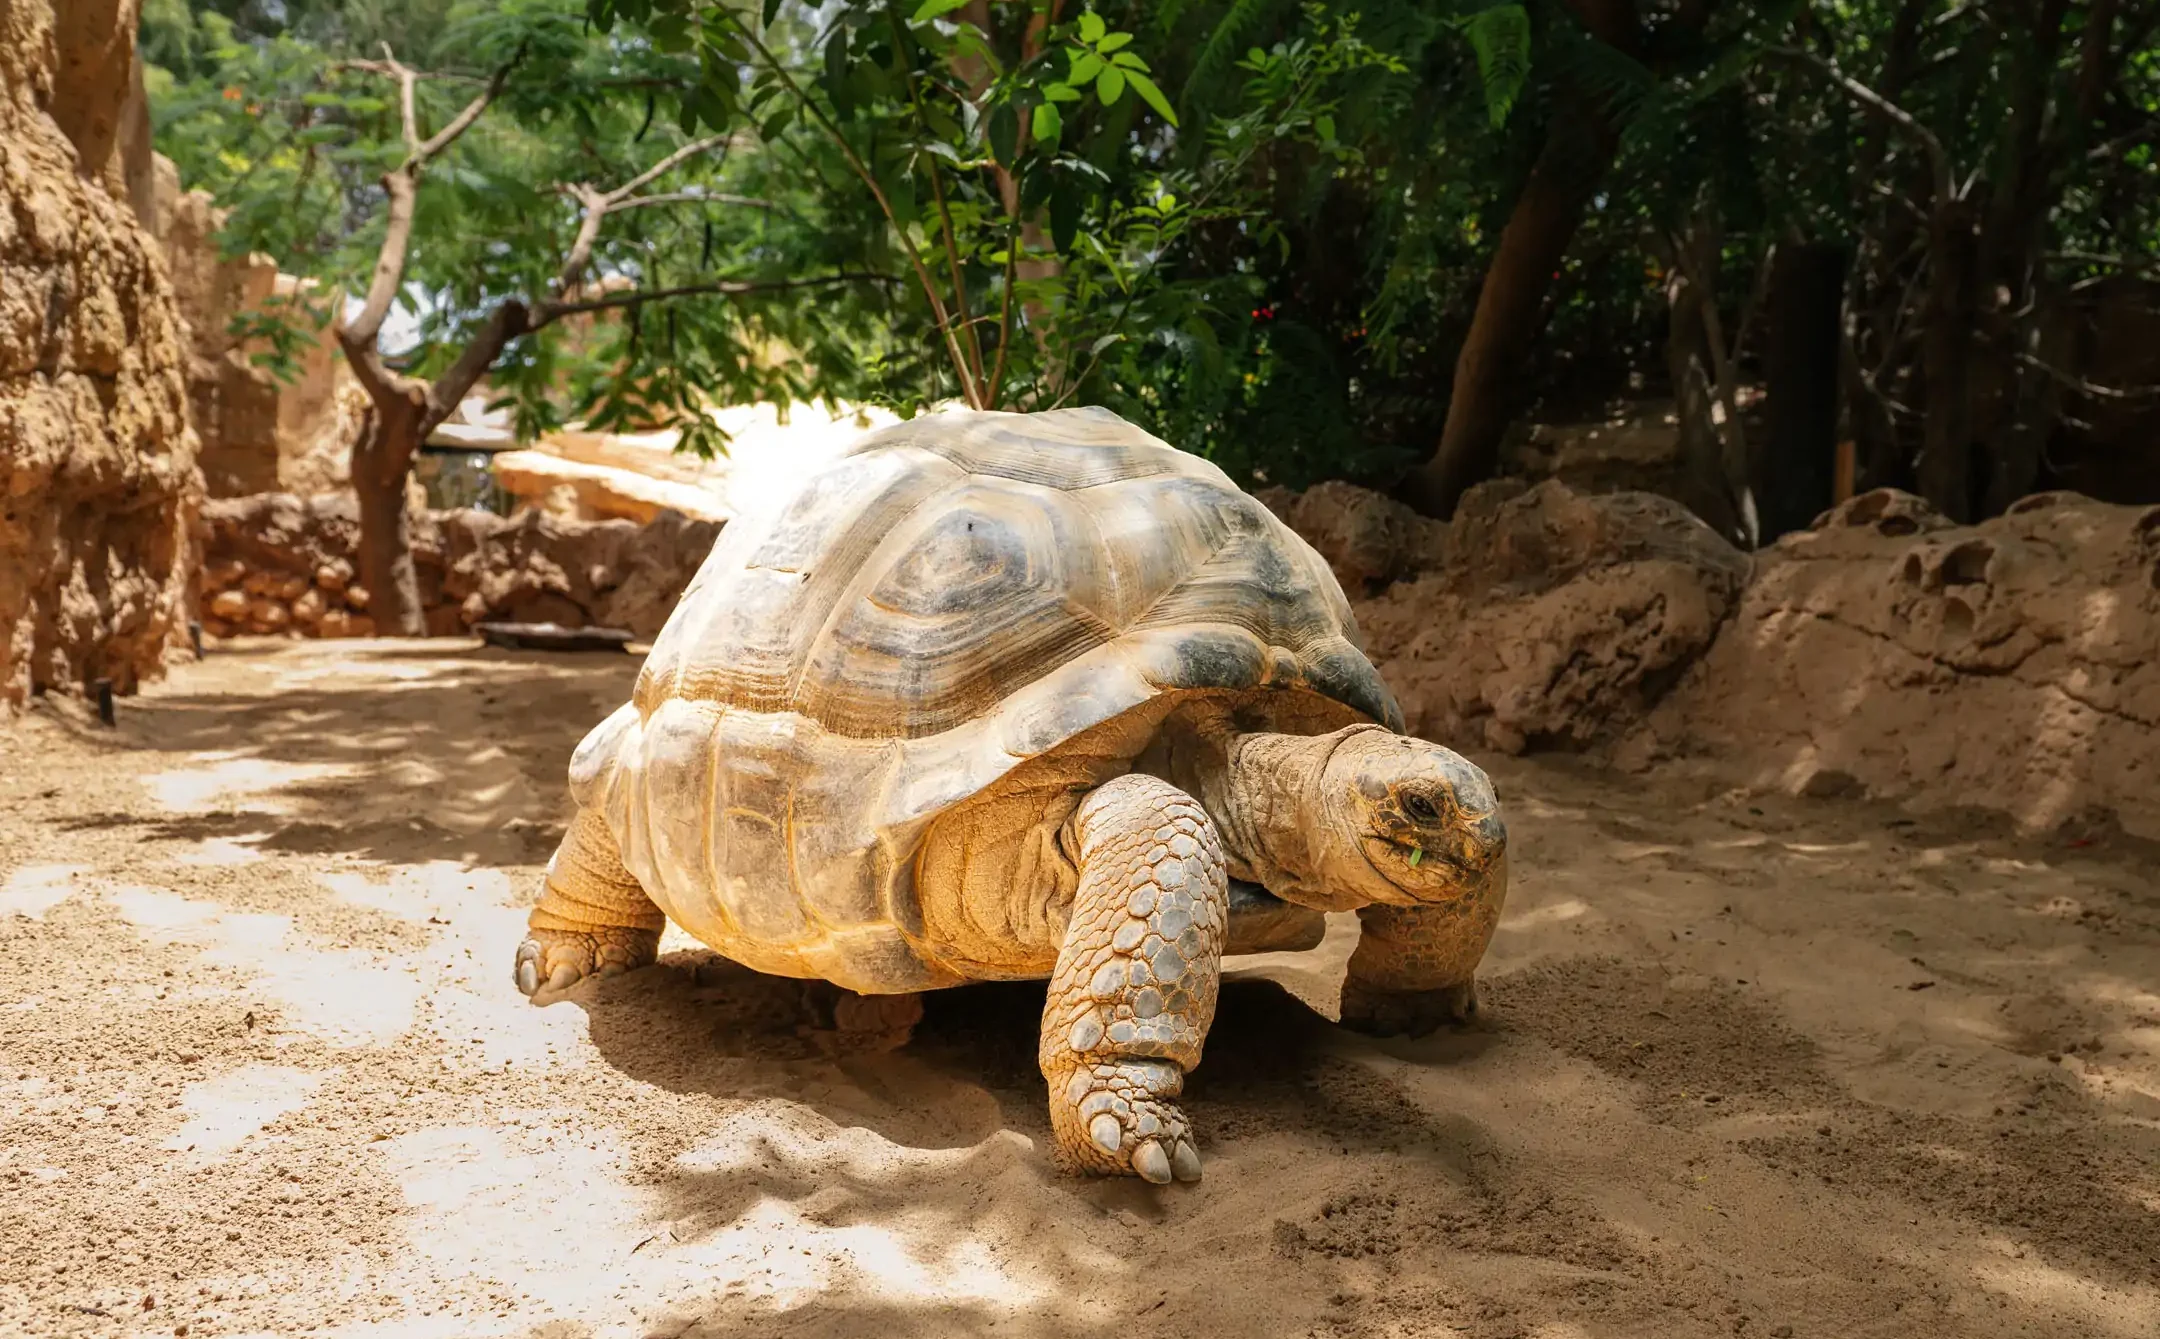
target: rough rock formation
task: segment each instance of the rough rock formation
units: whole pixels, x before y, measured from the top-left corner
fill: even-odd
[[[718,494],[696,484],[679,482],[624,468],[569,459],[537,449],[500,452],[492,458],[492,472],[499,487],[523,504],[560,516],[646,522],[665,509],[701,520],[722,521],[728,514]]]
[[[223,221],[207,193],[183,191],[171,160],[157,157],[153,229],[163,251],[179,310],[189,336],[188,382],[192,419],[200,444],[199,462],[208,495],[216,498],[277,489],[279,383],[267,369],[254,366],[227,327],[233,316],[271,296],[278,276],[275,264],[265,256],[223,257],[216,238]]]
[[[0,2],[0,709],[45,688],[74,689],[107,677],[124,693],[159,670],[167,650],[184,642],[190,568],[190,521],[201,486],[187,414],[184,343],[171,289],[136,211],[122,143],[132,77],[135,0],[84,0],[55,7],[47,0]]]
[[[2109,818],[2137,835],[2160,838],[2160,507],[2119,507],[2060,492],[2024,498],[2004,516],[1975,527],[1956,527],[1910,495],[1884,490],[1858,496],[1759,556],[1758,573],[1723,636],[1629,746],[1636,762],[1675,752],[1705,755],[1750,784],[1816,794],[1864,792],[1905,800],[1920,808],[1972,806],[2007,812],[2029,827]]]
[[[365,398],[346,370],[327,323],[300,344],[288,381],[251,361],[264,347],[230,334],[231,319],[245,312],[276,310],[290,303],[288,313],[305,321],[336,304],[313,289],[313,282],[282,273],[268,256],[225,257],[217,240],[224,216],[206,192],[183,190],[173,162],[158,155],[152,161],[155,182],[149,223],[163,252],[189,339],[189,392],[207,493],[215,498],[278,490],[307,495],[342,488],[349,480],[349,452]]]
[[[416,512],[413,525],[414,553],[428,629],[433,635],[459,635],[482,621],[553,622],[568,627],[619,626],[646,638],[655,635],[718,537],[720,525],[663,511],[649,524],[563,521],[532,512],[511,520],[477,510]],[[338,637],[373,635],[368,592],[357,583],[358,507],[350,497],[270,494],[212,501],[204,506],[207,539],[201,586],[204,629],[217,637],[240,633]]]
[[[1449,531],[1446,523],[1426,518],[1405,505],[1373,491],[1340,481],[1325,481],[1299,494],[1280,487],[1262,489],[1255,495],[1321,553],[1345,589],[1352,596],[1378,592],[1388,584],[1440,568]]]
[[[1613,744],[1637,724],[1706,649],[1735,606],[1747,577],[1748,559],[1675,501],[1647,494],[1582,495],[1557,482],[1495,481],[1467,493],[1450,526],[1438,572],[1357,602],[1357,613],[1374,657],[1401,701],[1413,732],[1439,741],[1516,753],[1532,749],[1585,750]]]

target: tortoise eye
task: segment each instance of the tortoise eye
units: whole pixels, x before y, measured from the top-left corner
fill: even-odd
[[[1425,823],[1436,822],[1440,816],[1437,808],[1431,801],[1421,794],[1411,794],[1404,797],[1403,802],[1406,813],[1414,822]]]

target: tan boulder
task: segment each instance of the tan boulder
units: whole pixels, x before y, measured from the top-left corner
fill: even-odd
[[[719,497],[698,485],[673,481],[618,467],[570,460],[538,451],[508,451],[493,456],[493,473],[500,487],[520,500],[548,498],[559,487],[573,491],[582,515],[600,519],[624,519],[646,524],[662,510],[673,510],[697,520],[718,521],[726,519],[726,510]]]

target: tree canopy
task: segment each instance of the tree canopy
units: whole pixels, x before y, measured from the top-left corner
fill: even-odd
[[[153,0],[143,20],[161,148],[233,211],[228,238],[354,295],[367,291],[387,225],[386,178],[407,156],[391,62],[414,73],[415,122],[432,135],[496,79],[501,91],[417,180],[410,250],[395,298],[420,317],[419,345],[384,354],[401,373],[439,378],[514,297],[528,310],[634,292],[595,339],[540,325],[504,341],[486,374],[528,432],[565,420],[695,423],[702,399],[866,399],[910,409],[944,398],[1009,409],[1104,403],[1250,480],[1293,484],[1341,475],[1395,488],[1436,512],[1492,467],[1502,433],[1532,407],[1589,404],[1631,387],[1672,392],[1694,424],[1716,524],[1745,533],[1765,443],[1741,441],[1734,392],[1778,346],[1778,260],[1816,247],[1835,290],[1831,394],[1865,482],[1913,486],[1955,516],[1996,509],[2047,480],[2049,445],[2091,405],[2135,402],[2146,388],[2089,381],[2058,335],[2096,286],[2140,283],[2160,229],[2157,0],[1473,0],[1302,5],[1294,0],[928,0],[823,6],[718,0],[284,0]],[[586,201],[672,158],[635,207],[609,211],[565,292]]]

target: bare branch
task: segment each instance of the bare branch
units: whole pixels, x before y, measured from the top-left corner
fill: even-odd
[[[2124,388],[2101,385],[2070,374],[2032,355],[2022,352],[2017,355],[2020,362],[2044,373],[2068,389],[2092,398],[2118,401],[2139,401],[2160,398],[2160,386]]]
[[[755,293],[830,286],[854,282],[894,283],[902,281],[895,276],[869,272],[848,272],[833,275],[800,279],[759,281],[721,280],[643,291],[633,290],[584,301],[547,303],[529,328],[536,330],[565,316],[637,306],[650,302],[697,295],[741,296]]]
[[[1863,83],[1847,75],[1828,59],[1809,51],[1784,47],[1770,47],[1766,52],[1808,66],[1827,78],[1858,105],[1902,131],[1920,145],[1928,158],[1935,202],[1939,205],[1948,203],[1957,197],[1952,166],[1947,151],[1939,138],[1910,113]]]
[[[499,95],[511,72],[523,60],[524,50],[522,46],[506,64],[497,70],[481,93],[477,95],[444,127],[414,151],[415,166],[425,164],[465,132]],[[410,97],[411,83],[406,84],[406,97]]]
[[[771,211],[782,211],[784,207],[772,201],[726,193],[688,190],[678,192],[620,200],[611,205],[609,213],[638,208],[687,203],[719,204]]]
[[[2125,134],[2094,147],[2086,155],[2089,161],[2097,162],[2116,157],[2142,144],[2160,141],[2160,119],[2145,124]]]
[[[607,194],[610,204],[635,194],[637,190],[657,179],[685,161],[716,148],[724,148],[731,144],[732,137],[726,133],[705,138],[679,148],[642,173]]]
[[[427,163],[468,129],[499,94],[511,72],[523,60],[523,47],[493,75],[487,86],[447,126],[425,142],[419,142],[414,95],[417,74],[397,61],[386,42],[383,62],[353,62],[353,67],[398,79],[408,155],[401,165],[381,178],[388,198],[385,232],[360,316],[340,328],[338,337],[350,356],[357,359],[356,349],[372,350],[402,283],[415,212],[418,180]]]

